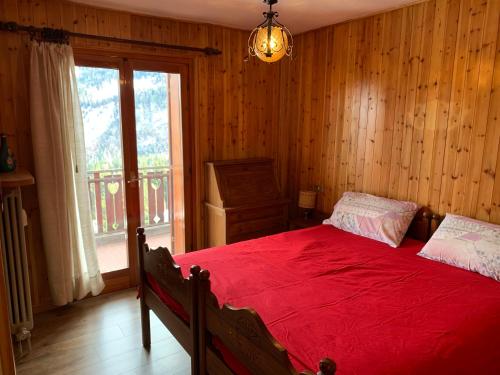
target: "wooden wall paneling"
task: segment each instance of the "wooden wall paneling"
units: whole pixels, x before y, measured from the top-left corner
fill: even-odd
[[[84,9],[85,13],[85,25],[87,33],[96,35],[99,34],[99,23],[98,10],[89,6]],[[86,40],[86,46],[90,48],[98,48],[100,42],[96,40]],[[118,20],[118,28],[120,31],[120,23]]]
[[[391,30],[391,18],[384,14],[376,19],[376,26],[374,35],[375,41],[373,53],[376,58],[375,74],[373,82],[377,90],[372,99],[371,105],[373,109],[370,112],[372,119],[371,132],[369,141],[370,159],[369,168],[371,168],[371,173],[367,174],[367,178],[373,182],[371,189],[373,193],[380,194],[379,189],[381,182],[382,162],[382,158],[384,142],[384,134],[386,109],[389,111],[385,104],[387,100],[387,90],[389,74],[389,65],[385,65],[388,60],[387,56],[390,49],[390,33],[396,33],[396,30]],[[353,190],[348,184],[344,190]],[[351,135],[350,140],[354,141]]]
[[[435,144],[438,137],[436,133],[436,122],[437,110],[439,102],[440,82],[445,45],[446,27],[446,18],[448,7],[448,3],[439,1],[435,3],[435,12],[434,23],[432,26],[432,51],[430,56],[429,75],[427,82],[427,93],[426,108],[423,114],[423,134],[420,169],[417,174],[418,176],[418,189],[415,200],[428,202],[430,182],[431,180],[431,170]]]
[[[358,80],[358,71],[357,58],[358,54],[360,29],[361,24],[358,22],[353,22],[349,24],[348,41],[347,69],[346,82],[346,101],[344,107],[344,111],[346,115],[344,122],[347,133],[347,137],[343,146],[344,152],[346,156],[344,160],[345,174],[341,173],[344,180],[346,190],[350,190],[354,187],[355,163],[355,151],[357,147],[357,139],[358,127],[356,123],[356,113],[355,98],[357,94]]]
[[[272,129],[271,133],[267,135],[268,140],[271,140],[269,151],[275,161],[274,166],[278,183],[278,186],[282,194],[284,194],[284,187],[288,185],[288,181],[284,178],[284,174],[286,171],[286,166],[288,154],[286,153],[287,147],[288,128],[283,128],[280,122],[281,91],[281,64],[268,64],[271,71],[267,78],[266,85],[271,88],[273,93],[272,102],[265,105],[267,116],[269,116],[269,123]],[[243,48],[247,54],[247,41],[244,37]],[[247,105],[243,107],[246,109]]]
[[[248,150],[252,149],[256,144],[261,142],[263,138],[260,138],[260,129],[263,124],[261,123],[262,119],[259,115],[259,101],[250,102],[249,98],[245,98],[246,108],[245,114],[248,122],[252,120],[254,125],[242,130],[244,132],[243,137],[243,147]],[[259,82],[261,78],[260,72],[255,69],[254,60],[248,60],[244,65],[247,79],[244,85],[251,91],[259,91]]]
[[[395,105],[395,114],[393,128],[393,144],[391,154],[388,193],[389,197],[398,197],[399,178],[401,170],[403,139],[404,132],[406,128],[405,115],[405,107],[408,83],[409,68],[410,68],[413,17],[413,13],[411,8],[404,8],[401,16],[402,20],[403,26],[400,44],[400,50],[398,62],[398,70],[397,99]]]
[[[482,1],[474,1],[471,10],[469,33],[470,33],[468,51],[464,92],[463,101],[461,107],[461,116],[459,124],[459,140],[455,165],[453,186],[451,212],[461,214],[464,204],[465,187],[468,163],[471,152],[471,144],[473,128],[477,129],[478,127],[476,120],[479,115],[477,112],[477,104],[478,86],[479,80],[489,80],[486,76],[479,77],[481,58],[481,47],[483,43],[483,33],[485,26],[487,3]],[[472,186],[467,186],[468,190]]]
[[[438,102],[436,118],[434,122],[434,126],[436,130],[434,134],[434,147],[432,157],[428,198],[421,201],[434,208],[439,208],[441,186],[447,137],[451,106],[451,97],[453,90],[453,79],[454,65],[458,32],[459,18],[461,6],[461,2],[453,1],[447,1],[446,21],[445,32],[445,42],[442,61],[440,68],[440,79],[438,83]],[[439,1],[438,6],[443,7],[444,1]]]
[[[19,5],[18,9],[19,9],[20,16],[19,18],[21,22],[31,24],[34,22],[32,7],[33,2],[29,0],[19,0]]]
[[[4,1],[0,1],[0,9],[2,9],[2,14],[3,14],[5,18],[9,18],[15,21],[19,21],[18,18],[18,5],[17,1],[8,0],[10,1],[2,0]]]
[[[362,21],[363,25],[362,38],[361,42],[362,50],[360,58],[362,63],[359,67],[360,73],[360,81],[361,89],[358,113],[359,121],[357,125],[358,129],[355,172],[356,178],[354,188],[355,191],[362,191],[363,187],[364,171],[367,135],[368,130],[367,125],[368,121],[368,111],[370,100],[370,87],[369,83],[370,71],[370,62],[373,28],[373,19]],[[333,201],[329,203],[332,205]],[[353,110],[356,111],[355,107]]]
[[[300,189],[300,173],[302,149],[301,144],[302,137],[301,133],[303,129],[303,113],[302,109],[303,96],[289,94],[287,98],[289,105],[289,115],[288,119],[291,133],[290,142],[290,152],[289,169],[291,196],[293,201],[297,201],[298,193]],[[305,83],[304,75],[303,62],[306,61],[302,57],[305,52],[305,47],[306,39],[302,38],[293,43],[300,43],[300,57],[296,56],[296,59],[291,63],[293,67],[290,71],[291,76],[288,79],[295,81],[292,87],[296,90],[303,92]]]
[[[442,213],[451,212],[498,222],[499,186],[497,165],[499,142],[498,110],[500,103],[498,93],[499,49],[498,45],[500,4],[497,0],[432,0],[389,12],[312,31],[296,37],[296,46],[302,48],[291,69],[281,71],[292,79],[298,70],[304,74],[294,92],[282,88],[281,94],[289,97],[282,99],[289,107],[289,118],[296,118],[297,135],[289,136],[296,152],[289,155],[289,185],[303,187],[318,184],[324,188],[318,199],[318,209],[330,212],[333,205],[345,190],[363,191],[401,199],[413,200]],[[313,40],[329,33],[334,44],[326,47],[327,59],[319,59],[305,47]],[[319,72],[324,68],[327,73],[326,85],[315,83],[309,88],[307,71]],[[311,142],[320,151],[318,159],[310,149]]]
[[[454,169],[458,146],[459,137],[460,117],[463,93],[465,89],[465,71],[469,34],[468,30],[471,6],[470,1],[464,0],[460,10],[458,35],[456,47],[455,62],[453,74],[453,91],[450,106],[450,115],[448,123],[441,188],[440,193],[439,212],[449,212],[451,209],[451,200],[453,189],[453,180],[456,178],[454,174]]]
[[[461,213],[469,216],[474,215],[478,201],[479,191],[479,183],[481,175],[481,169],[474,167],[482,164],[483,155],[485,154],[485,149],[488,119],[488,113],[490,109],[490,98],[492,86],[494,62],[497,38],[499,30],[500,2],[488,2],[483,29],[482,43],[480,47],[480,63],[477,92],[474,115],[472,121],[472,133],[470,143],[469,158],[464,181],[461,206],[462,208]]]
[[[301,109],[300,116],[300,120],[298,124],[299,130],[297,141],[300,152],[298,156],[298,160],[299,164],[298,173],[300,177],[299,189],[305,189],[307,185],[308,175],[310,145],[308,144],[312,127],[311,120],[311,96],[313,88],[312,78],[313,74],[313,64],[302,64],[301,68],[302,72],[301,78],[304,95],[309,100],[304,100],[300,102]],[[304,37],[304,42],[302,48],[301,55],[305,57],[310,61],[314,61],[314,51],[315,35],[311,33]],[[311,126],[304,127],[300,126],[305,123]]]
[[[304,111],[300,109],[300,111],[291,116],[295,127],[295,136],[293,140],[292,148],[291,152],[294,156],[295,165],[293,165],[291,172],[295,178],[291,184],[291,188],[293,189],[293,196],[295,201],[297,201],[299,192],[301,188],[300,182],[301,178],[302,139],[303,126],[304,122]],[[305,72],[304,65],[308,62],[304,59],[300,64],[297,64],[297,69],[295,72],[295,77],[297,77],[297,87],[300,91],[302,93],[306,85],[307,79],[305,76]],[[297,95],[297,99],[293,98],[291,110],[303,108],[304,97]],[[303,37],[301,48],[301,57],[306,53],[306,46],[307,40]]]
[[[290,95],[289,93],[299,91],[301,82],[301,60],[296,54],[297,48],[301,50],[301,40],[294,41],[294,55],[293,60],[284,61],[280,62],[281,67],[280,72],[280,105],[279,126],[284,132],[284,137],[280,139],[280,147],[285,150],[283,154],[285,157],[281,171],[281,178],[283,182],[282,190],[285,195],[291,198],[292,202],[296,202],[297,196],[296,192],[298,187],[290,181],[297,181],[296,175],[298,162],[297,156],[298,120],[295,114],[299,113],[295,110],[299,105],[300,95]]]
[[[73,30],[75,20],[74,15],[74,7],[72,3],[66,2],[57,2],[61,10],[61,17],[60,21],[61,23],[61,27],[68,30]],[[82,45],[83,41],[76,38],[70,42],[74,43],[71,45]],[[59,25],[55,24],[54,26],[56,29]]]
[[[313,70],[312,86],[314,89],[312,93],[311,110],[310,114],[312,126],[311,125],[312,132],[306,142],[309,148],[309,156],[308,165],[310,165],[307,182],[304,188],[312,190],[320,179],[321,164],[320,164],[322,151],[321,144],[324,134],[324,109],[325,97],[324,93],[326,88],[327,75],[327,49],[320,47],[328,44],[328,32],[323,31],[319,33],[315,34],[314,47],[314,60],[320,63],[318,69]]]
[[[278,92],[279,96],[277,103],[278,107],[273,109],[277,112],[277,135],[278,139],[286,139],[290,136],[288,130],[292,131],[290,124],[285,125],[287,121],[282,121],[282,117],[287,117],[287,102],[285,101],[286,97],[281,91],[281,89],[285,91],[290,90],[291,84],[290,85],[289,74],[290,64],[285,62],[286,63],[280,63],[279,76],[274,79],[278,80],[277,84],[279,88]],[[273,154],[277,164],[276,168],[279,170],[278,181],[280,191],[288,196],[289,189],[289,185],[286,179],[286,174],[288,166],[289,151],[287,143],[278,141]],[[282,161],[276,156],[283,155]],[[244,85],[248,85],[248,81],[247,83]]]
[[[333,47],[336,64],[334,68],[334,85],[338,92],[334,109],[335,121],[335,133],[334,162],[332,174],[333,180],[339,182],[334,186],[333,197],[335,201],[341,193],[339,187],[345,180],[345,156],[343,152],[346,141],[344,134],[344,113],[346,80],[345,73],[347,66],[347,35],[349,28],[348,23],[340,26],[334,33],[334,42]],[[300,125],[304,128],[304,123]]]
[[[227,158],[231,159],[235,158],[235,153],[233,153],[236,143],[231,141],[231,133],[232,127],[231,118],[232,114],[231,109],[231,100],[232,100],[230,83],[232,82],[231,78],[231,70],[225,68],[231,66],[231,54],[223,54],[223,67],[221,72],[223,79],[222,81],[223,85],[221,94],[223,106],[222,105],[223,110],[222,114],[223,118],[220,136],[220,141],[222,152],[222,158]],[[230,45],[230,33],[226,33],[225,30],[221,30],[221,36],[224,46]]]
[[[364,165],[363,191],[372,192],[374,187],[370,186],[373,174],[374,164],[374,150],[377,121],[377,106],[379,98],[379,90],[381,78],[383,38],[383,31],[385,19],[385,15],[381,14],[373,17],[373,25],[372,40],[369,58],[370,59],[368,100],[367,111],[367,130],[365,142],[364,161]],[[347,187],[341,183],[340,187],[342,191],[346,191]]]
[[[45,7],[46,5],[47,23],[48,27],[54,28],[56,27],[60,27],[61,24],[62,10],[60,2],[56,1],[47,1]]]
[[[247,111],[248,98],[245,94],[248,85],[248,81],[252,79],[247,74],[247,70],[248,60],[247,62],[239,56],[245,56],[247,53],[247,43],[242,34],[237,37],[237,50],[241,52],[236,55],[236,61],[237,67],[235,70],[239,72],[240,77],[233,85],[233,90],[235,90],[233,94],[235,100],[238,107],[238,112],[235,119],[238,125],[238,127],[233,130],[233,133],[237,138],[239,145],[239,152],[244,155],[247,152],[249,144],[247,134],[247,127],[241,125],[247,122],[251,118],[251,114]],[[274,132],[269,135],[273,136]],[[276,125],[273,129],[277,129]]]
[[[319,181],[320,191],[317,197],[317,203],[320,207],[325,204],[325,200],[328,200],[332,193],[326,194],[325,187],[328,186],[325,182],[329,175],[329,171],[327,168],[330,158],[335,155],[334,150],[334,142],[331,142],[331,138],[330,134],[334,130],[331,112],[325,109],[322,126],[324,128],[320,142],[317,143],[317,147],[320,147],[321,152],[321,156],[319,160],[320,165],[318,169],[319,175]],[[332,104],[334,100],[334,96],[331,92],[333,72],[333,55],[331,52],[333,49],[333,34],[329,28],[324,31],[326,35],[325,46],[326,57],[325,58],[325,93],[324,104],[325,108],[331,108]]]
[[[311,64],[303,65],[304,73],[303,77],[304,83],[305,95],[311,98],[310,99],[301,103],[304,107],[303,112],[303,121],[311,125],[302,129],[300,141],[302,149],[301,163],[300,172],[302,176],[300,189],[309,189],[310,174],[314,173],[315,164],[310,165],[311,155],[314,151],[311,143],[312,135],[316,130],[317,123],[314,121],[313,110],[315,100],[314,96],[319,88],[316,87],[317,83],[316,76],[316,67]],[[313,61],[317,61],[317,54],[316,41],[319,36],[319,34],[314,33],[309,35],[303,47],[303,53],[309,57]]]
[[[413,135],[415,115],[415,106],[419,73],[421,65],[421,45],[423,33],[424,11],[423,6],[412,8],[413,17],[412,18],[412,30],[408,76],[404,118],[402,140],[401,160],[399,177],[397,198],[402,199],[407,197],[410,178],[410,170],[412,157]]]
[[[273,96],[262,95],[262,98],[258,98],[258,108],[255,113],[258,117],[253,121],[257,120],[256,126],[258,130],[258,136],[257,140],[258,144],[257,153],[260,156],[267,149],[271,150],[272,141],[270,138],[272,134],[272,126],[275,124],[271,124],[272,118],[270,111],[273,105]],[[258,82],[257,91],[263,90],[266,85],[268,78],[271,84],[272,69],[268,70],[259,69],[257,73],[258,77],[257,84]],[[266,64],[265,68],[272,68],[271,64]],[[254,60],[253,63],[260,63]],[[268,87],[271,88],[272,84]]]
[[[397,104],[397,97],[399,86],[401,80],[400,69],[393,67],[398,67],[402,57],[402,48],[401,44],[404,33],[405,19],[401,9],[395,17],[387,17],[390,21],[390,25],[385,28],[385,34],[384,39],[389,41],[384,50],[384,59],[382,63],[387,79],[385,90],[385,99],[379,103],[385,107],[383,125],[383,138],[381,150],[382,155],[381,160],[378,165],[380,169],[380,173],[378,177],[378,187],[376,190],[378,194],[385,196],[389,195],[389,188],[392,154],[394,147],[394,142],[395,120]]]
[[[217,56],[215,61],[211,62],[214,66],[213,98],[214,102],[213,126],[214,146],[214,152],[213,159],[223,159],[224,152],[223,143],[223,139],[222,135],[224,130],[224,125],[225,121],[224,114],[224,103],[223,90],[225,82],[224,74],[224,61],[223,56]],[[214,35],[214,39],[220,47],[224,47],[222,36],[222,28],[216,27],[211,31]]]
[[[351,99],[350,100],[351,104],[349,108],[351,120],[350,133],[348,147],[348,159],[347,163],[348,167],[347,174],[347,185],[349,190],[354,190],[356,183],[356,175],[357,155],[360,129],[359,125],[361,96],[363,79],[362,78],[363,53],[364,33],[364,24],[361,20],[354,23],[351,31],[354,45],[353,50],[354,60],[351,62],[352,66],[350,73],[350,77],[352,81]]]
[[[284,61],[280,62],[279,73],[279,81],[275,83],[278,87],[279,98],[278,107],[273,109],[277,114],[278,128],[276,154],[274,158],[277,164],[280,190],[284,196],[288,197],[292,196],[293,187],[289,182],[288,176],[290,163],[295,154],[292,150],[293,140],[297,130],[296,123],[292,120],[289,99],[287,92],[292,92],[297,90],[297,75],[292,73],[296,65],[292,64],[292,60],[289,59]],[[293,96],[296,98],[299,96]]]
[[[414,110],[414,116],[411,157],[409,169],[409,183],[407,197],[411,200],[416,201],[418,196],[418,191],[422,154],[426,151],[423,147],[425,130],[425,124],[427,104],[428,82],[431,58],[425,50],[433,50],[433,32],[435,9],[435,1],[429,1],[424,4],[424,17],[421,30],[422,36],[419,55],[418,53],[419,67]]]
[[[40,0],[35,2],[31,2],[32,11],[33,15],[33,22],[38,25],[43,26],[47,26],[47,12],[46,10],[47,0]]]
[[[374,183],[373,190],[376,194],[383,195],[387,195],[387,191],[389,174],[389,168],[384,167],[390,164],[392,145],[392,135],[393,119],[395,107],[395,96],[398,77],[397,76],[398,70],[391,68],[397,65],[399,54],[399,48],[401,35],[402,17],[390,17],[386,16],[383,23],[385,23],[382,37],[383,43],[381,53],[382,57],[380,77],[380,86],[376,117],[374,151],[374,160],[372,176]]]
[[[485,140],[481,166],[476,211],[479,218],[483,220],[489,220],[495,222],[500,222],[500,172],[497,171],[500,169],[500,104],[500,70],[500,33],[497,32],[497,37],[495,49],[491,95],[489,99],[489,110],[486,127]],[[497,17],[500,12],[497,11]]]

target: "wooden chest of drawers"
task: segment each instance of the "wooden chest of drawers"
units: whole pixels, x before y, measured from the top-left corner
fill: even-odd
[[[282,197],[276,181],[272,159],[243,159],[239,160],[216,161],[206,163],[207,199],[205,203],[207,222],[207,247],[222,245],[281,232],[287,229],[288,211],[288,200]]]

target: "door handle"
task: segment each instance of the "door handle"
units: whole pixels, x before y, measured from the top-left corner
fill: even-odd
[[[139,178],[136,176],[135,172],[131,172],[130,175],[131,178],[128,180],[127,181],[128,184],[137,183],[139,182]]]

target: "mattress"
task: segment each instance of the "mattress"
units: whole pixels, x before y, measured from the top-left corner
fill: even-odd
[[[176,256],[175,260],[182,268],[183,273],[187,278],[190,265],[197,264],[211,272],[212,289],[221,304],[227,303],[236,307],[252,307],[258,312],[271,333],[288,351],[290,359],[298,371],[307,370],[316,371],[321,358],[330,357],[338,364],[337,374],[500,374],[500,283],[477,274],[416,256],[424,243],[409,238],[405,239],[400,247],[395,249],[385,244],[345,232],[328,225],[315,227]],[[149,275],[150,283],[164,301],[171,306],[175,304]],[[247,372],[236,362],[228,356],[234,371],[243,374]],[[177,313],[187,319],[187,314],[177,305]]]

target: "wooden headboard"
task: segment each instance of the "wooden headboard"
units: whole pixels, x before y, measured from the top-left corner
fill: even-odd
[[[422,207],[417,213],[413,220],[407,233],[408,236],[421,241],[427,242],[439,225],[441,221],[442,217],[434,213],[427,207]]]

